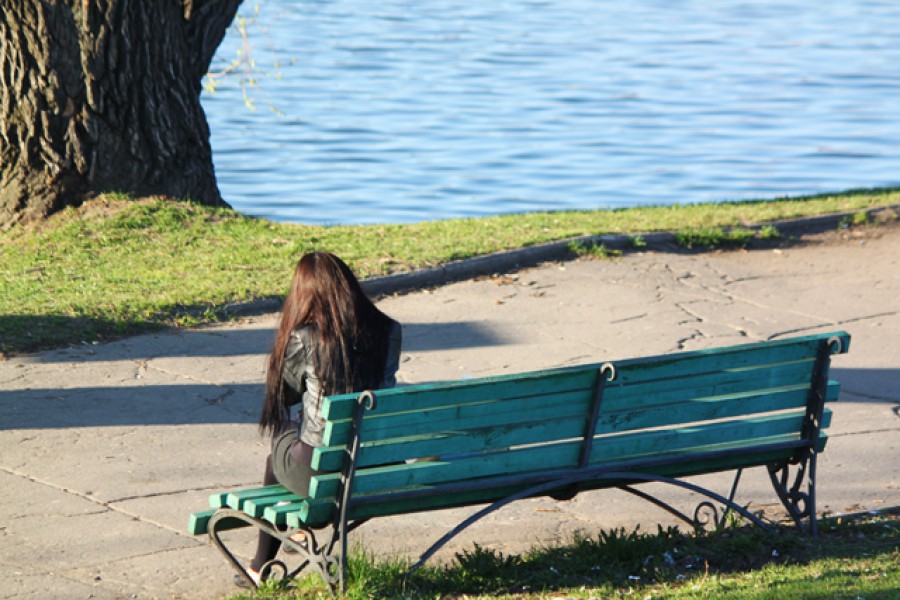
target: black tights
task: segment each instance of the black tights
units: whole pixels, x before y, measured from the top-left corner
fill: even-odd
[[[280,547],[281,543],[278,539],[260,530],[258,540],[256,554],[250,565],[254,571],[259,572],[264,564],[275,557]],[[267,457],[263,485],[272,485],[278,483],[273,470],[272,454]]]
[[[311,477],[320,472],[310,468],[314,447],[296,440],[296,429],[291,429],[276,437],[271,454],[267,457],[263,485],[272,485],[280,483],[300,496],[304,497],[308,496]],[[260,530],[255,557],[251,563],[251,568],[259,572],[263,565],[275,557],[280,547],[281,543],[278,539]]]

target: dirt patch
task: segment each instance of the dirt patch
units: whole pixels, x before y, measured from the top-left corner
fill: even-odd
[[[137,199],[116,199],[103,196],[99,196],[85,201],[78,206],[65,208],[43,219],[33,219],[19,223],[19,232],[39,232],[50,231],[59,227],[72,220],[97,220],[111,217],[121,212],[127,207],[137,204],[149,204],[160,199],[152,197]]]
[[[895,235],[900,231],[900,216],[894,208],[886,208],[872,213],[868,222],[858,224],[850,222],[841,224],[835,229],[817,232],[802,234],[796,238],[796,242],[804,244],[812,244],[835,245],[881,238],[886,236]]]

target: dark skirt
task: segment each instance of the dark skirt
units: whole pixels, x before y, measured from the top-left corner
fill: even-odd
[[[320,472],[310,468],[314,448],[298,439],[297,428],[292,428],[275,437],[273,441],[272,454],[272,463],[274,475],[280,483],[293,492],[301,496],[309,496],[310,478]]]

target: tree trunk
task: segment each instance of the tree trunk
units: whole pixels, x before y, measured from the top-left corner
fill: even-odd
[[[122,192],[137,195],[158,195],[225,206],[217,187],[212,161],[208,125],[200,103],[201,81],[242,0],[3,0],[0,9],[0,228],[24,218],[42,217],[102,192]]]

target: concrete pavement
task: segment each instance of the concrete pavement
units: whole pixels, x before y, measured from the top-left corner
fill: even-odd
[[[160,332],[100,345],[85,345],[0,361],[0,598],[216,598],[233,592],[229,566],[205,540],[185,534],[188,513],[203,508],[211,491],[258,483],[267,446],[254,428],[262,391],[264,363],[276,315],[268,314],[197,330]],[[691,253],[659,250],[628,254],[617,260],[560,262],[383,298],[378,305],[405,325],[400,381],[410,383],[500,374],[845,329],[853,336],[850,354],[835,358],[831,374],[843,384],[826,451],[819,460],[819,510],[837,513],[900,506],[900,225],[833,232],[808,237],[796,244],[746,251]],[[470,529],[442,554],[446,557],[474,542],[508,552],[568,541],[573,532],[672,522],[666,513],[620,492],[609,490],[581,494],[574,501],[526,500],[498,512]],[[464,509],[376,520],[362,527],[354,537],[375,553],[419,552],[472,510]],[[778,502],[764,473],[746,477],[737,501],[777,513]],[[660,495],[689,510],[697,501],[681,491],[657,490]],[[245,531],[233,533],[239,553],[249,556],[254,538]],[[725,493],[731,480],[726,476],[696,479]]]

